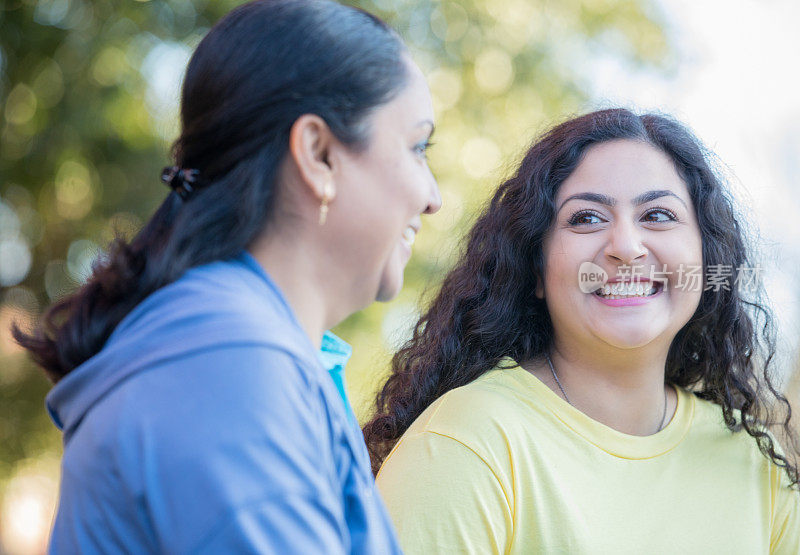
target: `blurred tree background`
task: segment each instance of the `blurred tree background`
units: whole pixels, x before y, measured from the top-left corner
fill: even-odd
[[[212,24],[240,0],[2,0],[0,7],[0,449],[0,553],[38,551],[49,526],[57,485],[60,436],[44,411],[43,398],[51,385],[13,342],[8,331],[12,320],[28,326],[42,309],[80,284],[89,274],[92,261],[117,232],[130,238],[168,193],[158,179],[161,167],[170,163],[169,146],[178,135],[177,115],[180,80],[191,51]],[[352,3],[382,16],[400,32],[428,77],[437,113],[437,130],[429,162],[440,184],[444,202],[441,213],[426,219],[406,274],[406,286],[399,299],[388,304],[375,305],[344,322],[336,331],[353,344],[355,354],[348,369],[350,397],[363,420],[393,348],[406,337],[426,291],[433,290],[452,261],[460,239],[484,201],[539,131],[593,103],[577,64],[600,52],[655,71],[667,71],[675,61],[654,1],[647,0],[366,0]]]

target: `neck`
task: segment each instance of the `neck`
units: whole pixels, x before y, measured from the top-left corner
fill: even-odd
[[[676,401],[675,393],[664,382],[664,370],[667,353],[667,348],[653,346],[637,349],[602,349],[601,353],[596,346],[582,348],[573,344],[566,344],[557,338],[550,356],[558,380],[572,405],[591,418],[621,432],[631,435],[644,436],[658,432],[671,419]],[[546,360],[534,361],[525,366],[559,396],[565,398]],[[664,418],[665,394],[667,395],[666,414]]]
[[[316,256],[313,242],[304,241],[296,235],[291,238],[285,233],[276,231],[259,238],[248,250],[275,282],[283,294],[302,327],[316,348],[320,348],[323,333],[338,323],[349,313],[342,308],[342,299],[332,292],[329,282],[330,267],[326,269],[325,256]]]

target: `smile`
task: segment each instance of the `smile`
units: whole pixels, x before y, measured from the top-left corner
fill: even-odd
[[[664,284],[661,282],[646,282],[620,282],[607,284],[595,291],[592,295],[604,304],[611,306],[634,306],[648,303],[654,298],[660,295],[663,290]]]
[[[408,226],[404,231],[402,235],[403,240],[410,248],[414,244],[416,235],[416,230],[412,226]]]
[[[661,289],[662,285],[660,282],[648,282],[621,282],[610,284],[606,284],[594,292],[595,295],[607,299],[643,298],[653,296]]]

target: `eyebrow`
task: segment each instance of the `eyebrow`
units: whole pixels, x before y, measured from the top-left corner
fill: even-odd
[[[430,126],[431,128],[429,135],[433,135],[435,128],[433,121],[426,119],[426,120],[419,121],[415,127],[419,127],[426,124]]]
[[[585,192],[572,195],[562,202],[557,211],[560,211],[567,202],[573,200],[583,200],[598,203],[606,206],[613,207],[617,205],[617,200],[612,197],[598,193]],[[671,196],[679,200],[684,206],[688,208],[685,202],[677,195],[671,191],[667,190],[652,190],[641,194],[632,200],[632,205],[636,206],[667,196]]]

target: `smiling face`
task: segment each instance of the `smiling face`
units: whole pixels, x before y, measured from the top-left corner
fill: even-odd
[[[702,243],[693,205],[686,186],[667,155],[649,144],[630,140],[614,140],[590,147],[576,169],[561,185],[556,196],[556,219],[544,243],[545,269],[544,289],[536,293],[545,298],[558,341],[610,346],[621,349],[639,348],[651,344],[668,345],[696,311],[702,292]],[[579,272],[591,266],[585,263],[593,263],[609,276],[606,288],[586,290],[579,282]],[[687,287],[687,274],[693,270],[700,274],[700,282]],[[666,278],[666,281],[650,281],[651,278]]]
[[[367,147],[362,150],[348,150],[343,153],[343,161],[335,178],[337,193],[331,212],[332,221],[329,225],[341,234],[340,249],[346,266],[353,270],[351,284],[365,306],[374,300],[385,301],[395,297],[402,286],[404,269],[411,255],[411,247],[421,224],[421,214],[435,213],[441,207],[441,199],[436,182],[427,164],[426,151],[433,129],[433,110],[430,94],[421,70],[407,58],[408,81],[406,85],[392,101],[376,109],[369,119],[370,132]]]

